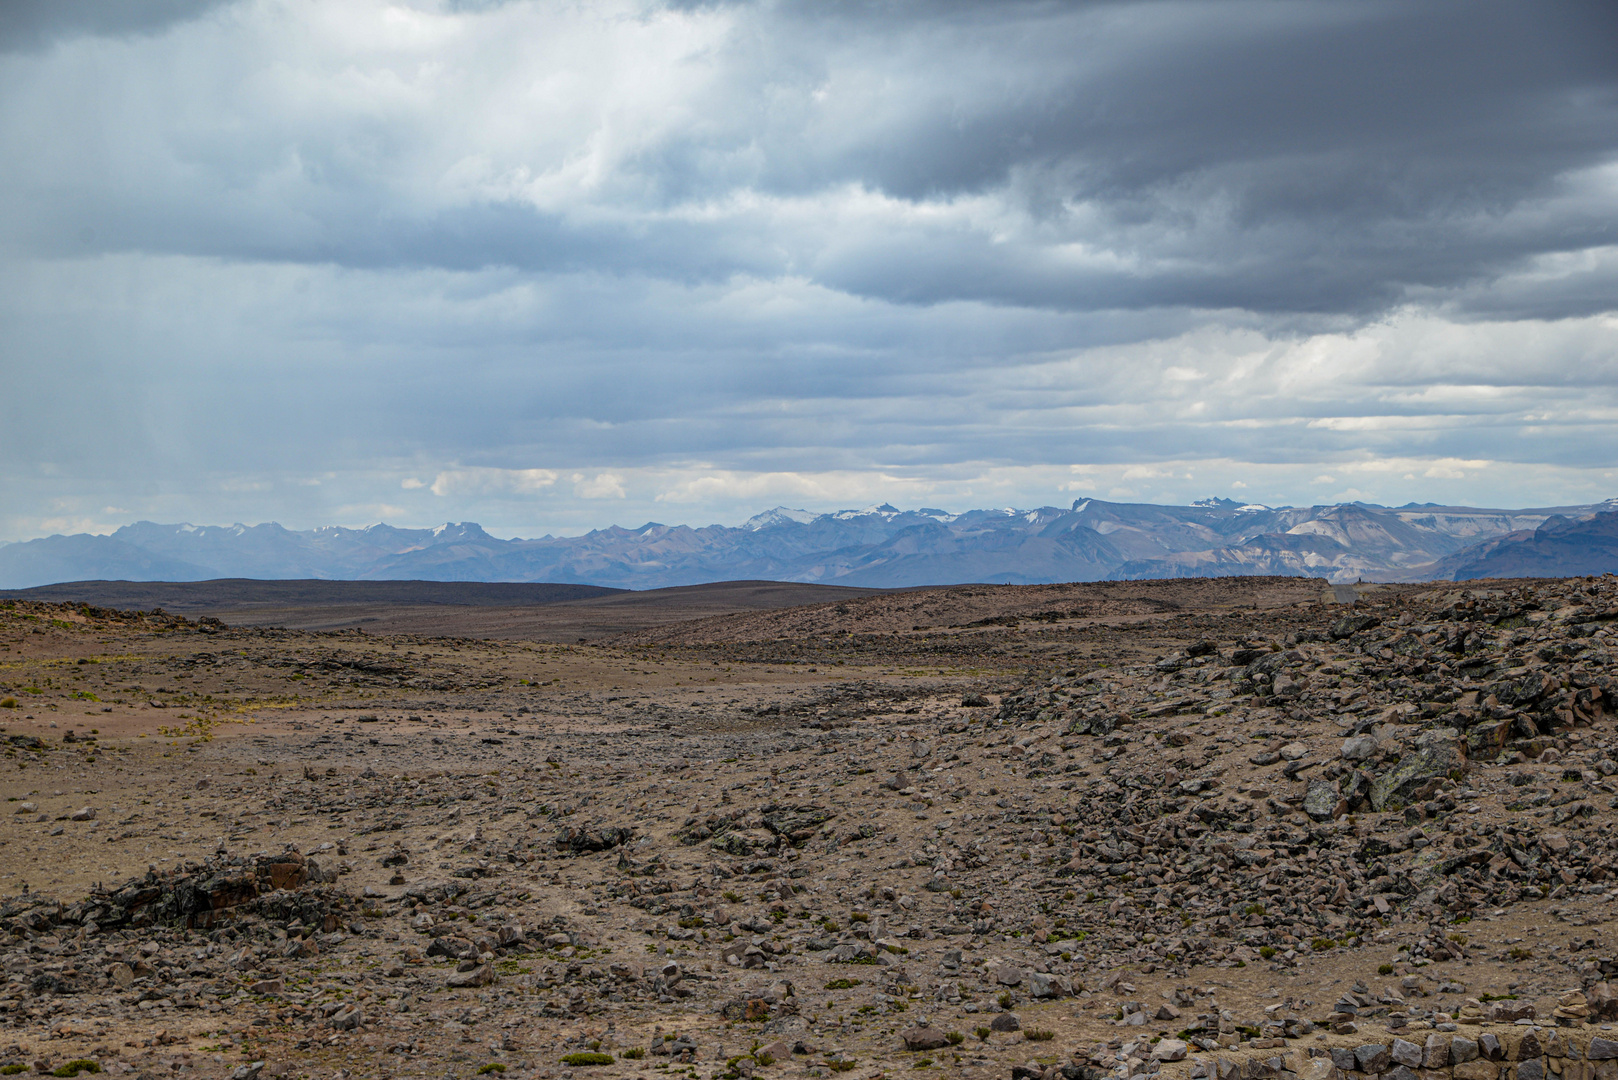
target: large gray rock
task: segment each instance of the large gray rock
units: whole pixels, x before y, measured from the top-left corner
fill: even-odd
[[[949,1044],[946,1033],[935,1028],[918,1026],[901,1032],[900,1036],[907,1051],[924,1051],[940,1049]]]
[[[1588,1060],[1611,1060],[1618,1059],[1618,1040],[1601,1037],[1593,1037],[1590,1042],[1587,1053]]]
[[[591,824],[582,826],[565,826],[559,832],[555,840],[555,847],[564,854],[575,855],[612,849],[628,842],[634,837],[633,827],[613,826],[599,826]]]
[[[1375,735],[1369,733],[1352,737],[1344,741],[1341,750],[1341,757],[1346,760],[1353,761],[1363,761],[1374,757],[1379,745],[1379,741]]]
[[[773,804],[762,807],[761,816],[765,828],[796,846],[810,839],[821,826],[835,816],[835,812],[816,805],[797,805]]]
[[[1067,980],[1059,976],[1033,972],[1028,975],[1028,991],[1031,997],[1040,999],[1060,997],[1071,992]]]
[[[1303,809],[1310,818],[1318,822],[1323,822],[1333,820],[1342,813],[1347,813],[1347,803],[1342,797],[1335,783],[1330,781],[1318,780],[1310,783],[1303,802]]]
[[[1334,621],[1330,626],[1328,633],[1333,640],[1342,640],[1350,637],[1359,632],[1379,625],[1380,621],[1377,617],[1366,614],[1344,616]]]
[[[1464,747],[1457,734],[1452,729],[1436,729],[1419,738],[1417,748],[1402,758],[1399,763],[1376,779],[1371,786],[1370,802],[1377,812],[1397,810],[1432,796],[1452,773],[1464,771],[1467,765]]]
[[[488,964],[480,964],[466,971],[460,971],[449,976],[445,983],[451,988],[469,988],[487,986],[496,981],[496,975],[492,965]]]
[[[1354,1055],[1360,1071],[1368,1073],[1381,1073],[1387,1070],[1392,1064],[1391,1052],[1387,1046],[1380,1044],[1367,1044],[1354,1048]]]
[[[1188,1051],[1188,1045],[1183,1041],[1171,1038],[1165,1038],[1160,1040],[1151,1052],[1151,1059],[1158,1061],[1181,1061],[1185,1059]]]

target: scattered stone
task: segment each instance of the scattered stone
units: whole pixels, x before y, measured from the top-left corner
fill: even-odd
[[[900,1033],[905,1049],[911,1051],[926,1051],[940,1049],[948,1045],[947,1033],[931,1027],[917,1026],[905,1030]]]

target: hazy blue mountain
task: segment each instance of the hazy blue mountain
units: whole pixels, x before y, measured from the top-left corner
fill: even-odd
[[[99,578],[139,580],[198,580],[215,575],[206,567],[157,554],[112,536],[77,534],[68,536],[59,535],[0,547],[0,586],[18,588],[69,580],[82,580]]]
[[[1610,511],[1580,519],[1556,514],[1534,530],[1516,532],[1463,550],[1433,565],[1433,577],[1449,580],[1471,580],[1481,578],[1537,577],[1570,577],[1618,572],[1618,512]]]
[[[291,531],[276,524],[211,526],[135,523],[106,536],[56,536],[0,547],[0,588],[22,588],[62,581],[96,579],[197,581],[219,578],[553,582],[642,589],[748,578],[887,587],[973,582],[1011,583],[1245,574],[1308,575],[1340,580],[1406,580],[1475,575],[1479,567],[1590,566],[1618,569],[1600,538],[1618,504],[1515,510],[1417,505],[1392,508],[1359,503],[1277,508],[1214,498],[1186,506],[1116,503],[1085,499],[1064,508],[974,510],[955,514],[932,508],[905,511],[887,504],[820,515],[778,506],[737,527],[646,524],[633,530],[616,526],[573,537],[496,539],[474,523],[450,523],[428,530],[383,525]]]

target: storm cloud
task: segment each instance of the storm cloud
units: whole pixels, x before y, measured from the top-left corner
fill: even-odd
[[[1210,494],[1297,503],[1353,498],[1554,505],[1615,494],[1618,358],[1618,13],[1610,4],[1449,2],[943,3],[433,3],[172,0],[124,4],[15,4],[0,23],[0,293],[0,360],[16,397],[0,442],[7,465],[0,536],[111,526],[133,518],[419,524],[465,517],[520,536],[644,520],[736,520],[778,500],[822,510],[867,501],[953,506],[1054,504],[1081,494],[1175,501]]]

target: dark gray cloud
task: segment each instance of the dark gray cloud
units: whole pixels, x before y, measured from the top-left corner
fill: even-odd
[[[1533,256],[1614,242],[1610,198],[1567,199],[1569,179],[1612,160],[1618,149],[1618,17],[1608,5],[1452,2],[903,5],[729,5],[714,9],[731,22],[701,53],[705,75],[674,95],[688,122],[641,116],[606,185],[549,200],[503,189],[423,192],[460,155],[489,155],[492,168],[539,174],[585,148],[597,125],[547,147],[459,145],[448,115],[335,101],[331,115],[283,115],[252,90],[256,55],[216,102],[219,138],[202,142],[156,118],[128,172],[74,181],[80,198],[64,198],[57,175],[23,168],[10,233],[36,251],[149,250],[361,266],[511,267],[663,275],[680,282],[805,272],[833,287],[904,304],[960,299],[1070,310],[1177,306],[1365,316],[1404,301],[1413,289],[1455,288],[1500,276]],[[739,196],[812,201],[853,187],[919,206],[988,198],[1016,225],[1012,235],[963,219],[830,230],[756,213],[680,214]],[[130,30],[196,11],[195,3],[133,8]],[[1127,260],[1075,264],[1061,255],[1071,244]],[[509,17],[516,4],[460,6],[474,21]],[[65,133],[96,121],[76,102],[60,117]],[[116,135],[79,156],[92,168],[99,150],[122,157]],[[1581,307],[1565,297],[1546,311],[1602,310],[1599,295]],[[506,108],[495,81],[477,108]],[[472,54],[445,58],[466,77]],[[546,125],[542,109],[513,123]]]
[[[159,33],[177,23],[193,19],[231,0],[63,0],[6,0],[0,15],[0,52],[41,48],[59,40],[82,36],[121,36]]]

